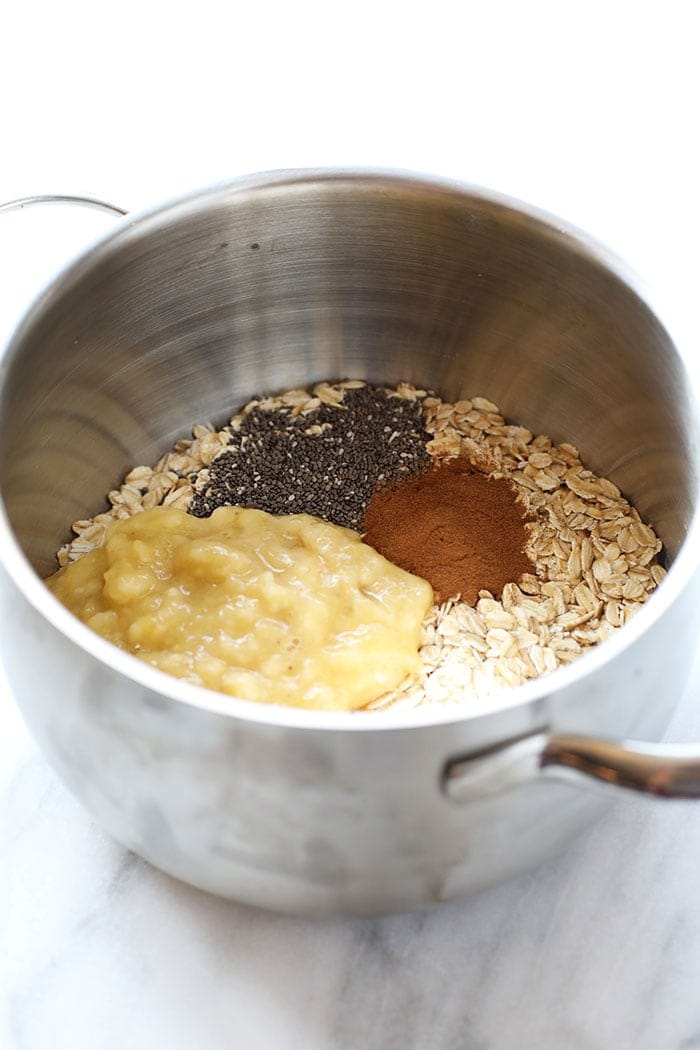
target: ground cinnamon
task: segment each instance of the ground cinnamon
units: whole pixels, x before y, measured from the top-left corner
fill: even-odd
[[[529,518],[525,508],[518,500],[516,487],[506,477],[492,478],[479,471],[464,456],[438,465],[429,472],[376,492],[368,505],[364,519],[365,541],[395,564],[428,580],[433,587],[438,602],[461,595],[463,600],[475,604],[482,589],[499,598],[506,583],[519,581],[523,574],[534,572],[534,565],[524,551],[528,538],[525,523]]]

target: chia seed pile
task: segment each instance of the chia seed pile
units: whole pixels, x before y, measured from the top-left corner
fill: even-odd
[[[432,462],[426,446],[432,436],[425,430],[420,403],[392,396],[382,388],[367,385],[346,389],[342,402],[323,403],[295,415],[294,405],[283,405],[273,412],[262,402],[254,402],[238,425],[231,425],[228,448],[213,461],[201,491],[196,489],[188,512],[199,517],[208,517],[217,507],[239,505],[276,514],[306,513],[341,526],[361,531],[363,515],[374,491],[406,476],[426,472]]]

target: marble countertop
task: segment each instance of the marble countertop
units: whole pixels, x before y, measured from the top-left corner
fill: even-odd
[[[700,1047],[700,805],[625,797],[563,856],[508,884],[433,911],[374,919],[304,920],[262,912],[213,898],[159,873],[107,837],[65,790],[29,738],[4,683],[0,689],[0,909],[1,913],[0,1044],[4,1050],[175,1050],[244,1048],[248,1050],[374,1050],[535,1050],[692,1050]],[[700,741],[700,658],[667,738]]]

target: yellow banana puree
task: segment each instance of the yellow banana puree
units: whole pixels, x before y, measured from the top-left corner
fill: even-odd
[[[434,598],[429,583],[395,566],[362,542],[358,533],[307,515],[276,516],[254,509],[222,506],[208,518],[197,518],[177,508],[159,507],[110,524],[104,544],[58,572],[46,582],[65,607],[100,635],[157,668],[188,681],[244,699],[328,710],[354,710],[397,686],[406,675],[420,672],[421,623]]]

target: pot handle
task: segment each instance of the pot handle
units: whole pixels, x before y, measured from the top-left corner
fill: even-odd
[[[500,792],[546,775],[582,787],[595,787],[609,793],[622,788],[653,796],[680,799],[700,799],[700,751],[697,745],[669,744],[650,744],[634,741],[614,741],[594,737],[551,734],[543,731],[526,735],[469,756],[450,760],[444,769],[442,783],[445,794],[454,802],[469,802]]]
[[[108,211],[120,216],[124,216],[128,214],[126,210],[101,199],[89,196],[73,195],[63,195],[48,194],[24,197],[0,203],[0,213],[21,209],[32,205],[61,203],[74,204]]]

